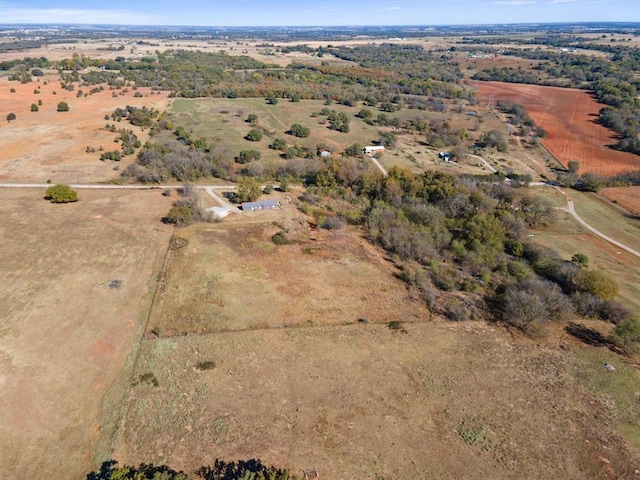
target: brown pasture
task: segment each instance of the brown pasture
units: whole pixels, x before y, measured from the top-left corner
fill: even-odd
[[[75,91],[71,92],[61,88],[58,74],[51,73],[43,77],[34,77],[35,81],[24,84],[4,78],[0,80],[0,182],[44,182],[49,178],[55,183],[76,183],[106,181],[118,175],[114,168],[125,166],[130,160],[121,161],[122,165],[109,161],[100,161],[100,146],[106,151],[119,150],[120,146],[113,141],[117,135],[104,129],[107,123],[116,124],[116,128],[132,129],[144,144],[148,133],[125,122],[119,123],[104,119],[118,107],[123,108],[128,105],[140,107],[145,106],[163,111],[168,104],[167,91],[158,95],[147,88],[120,90],[109,90],[109,85],[103,85],[104,91],[77,98],[77,92],[80,88],[85,94],[97,86],[81,87],[75,86]],[[57,112],[57,106],[62,100],[69,105],[69,112]],[[43,101],[37,112],[31,112],[31,104]],[[16,114],[16,120],[7,122],[8,113]],[[86,147],[93,147],[95,152],[87,154]],[[143,97],[133,97],[138,91]],[[41,93],[34,93],[36,89]]]
[[[0,333],[0,477],[7,480],[30,479],[79,479],[110,456],[113,435],[125,389],[129,382],[132,363],[126,361],[142,331],[155,283],[151,280],[162,262],[172,228],[162,224],[159,219],[168,210],[170,201],[155,191],[80,190],[78,203],[58,205],[43,200],[44,190],[3,188],[0,192],[0,307],[2,319]],[[121,288],[109,288],[111,280],[123,280]]]
[[[495,100],[502,99],[524,105],[533,120],[548,133],[543,140],[544,146],[566,167],[570,160],[578,160],[581,166],[580,173],[588,172],[604,175],[612,175],[640,168],[640,156],[614,150],[606,147],[617,142],[615,132],[597,123],[598,112],[604,106],[597,102],[589,92],[575,89],[497,82],[478,82],[479,97],[484,104],[492,96]]]

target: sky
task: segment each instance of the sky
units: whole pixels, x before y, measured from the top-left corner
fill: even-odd
[[[145,25],[233,26],[295,26],[442,25],[574,22],[640,22],[640,0],[151,0],[19,0],[0,0],[0,24],[52,23]]]

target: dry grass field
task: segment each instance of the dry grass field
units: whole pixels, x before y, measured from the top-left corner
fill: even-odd
[[[484,101],[493,96],[496,100],[503,99],[524,105],[534,121],[546,131],[547,135],[541,142],[565,167],[571,159],[579,161],[581,166],[580,173],[589,172],[604,175],[611,175],[640,168],[640,161],[637,155],[610,149],[606,146],[616,142],[615,133],[597,123],[597,115],[602,106],[587,92],[582,90],[498,82],[478,82],[479,95]]]
[[[77,98],[78,87],[73,93],[60,88],[59,75],[49,74],[36,81],[24,84],[3,78],[0,81],[0,182],[45,182],[48,178],[55,182],[77,183],[105,181],[117,176],[118,172],[112,171],[115,166],[122,168],[132,160],[124,159],[120,165],[110,161],[100,161],[100,146],[109,151],[119,148],[113,141],[117,135],[106,130],[105,125],[113,122],[104,118],[118,108],[123,108],[128,105],[140,107],[145,106],[162,111],[168,106],[167,91],[157,95],[149,89],[141,88],[135,91],[130,89],[125,93],[121,90],[110,91],[106,84],[103,91],[83,97]],[[143,143],[149,133],[123,122],[116,127],[133,130]],[[66,102],[69,106],[69,112],[57,112],[58,102]],[[43,101],[38,112],[31,112],[30,107],[39,100]],[[10,113],[16,114],[16,120],[7,123],[6,117]],[[97,150],[93,153],[85,152],[88,146]],[[92,87],[82,87],[86,95]],[[138,92],[143,97],[133,97]]]
[[[158,220],[169,209],[169,201],[156,191],[136,192],[81,190],[78,203],[55,205],[43,200],[44,191],[40,189],[0,189],[0,302],[2,313],[0,342],[0,477],[7,480],[64,478],[79,479],[110,455],[113,434],[125,388],[129,381],[134,340],[141,335],[155,282],[153,273],[159,270],[172,229]],[[122,280],[121,288],[109,288],[112,280]]]

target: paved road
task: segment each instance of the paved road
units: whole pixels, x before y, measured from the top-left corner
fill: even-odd
[[[640,252],[637,251],[607,236],[590,225],[581,218],[576,212],[574,208],[574,203],[572,199],[564,192],[559,188],[555,187],[565,198],[567,201],[568,207],[562,210],[567,211],[582,225],[590,231],[601,238],[611,243],[619,248],[628,252],[640,258]]]

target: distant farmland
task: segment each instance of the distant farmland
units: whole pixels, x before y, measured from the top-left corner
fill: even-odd
[[[615,132],[600,125],[597,121],[599,111],[603,106],[594,99],[589,92],[583,90],[501,82],[478,82],[479,96],[482,102],[492,96],[497,100],[502,99],[524,105],[536,124],[542,127],[548,133],[543,140],[544,145],[565,167],[570,160],[579,160],[581,167],[580,173],[589,172],[604,175],[610,175],[640,169],[640,157],[632,154],[611,149],[606,146],[616,142]]]

